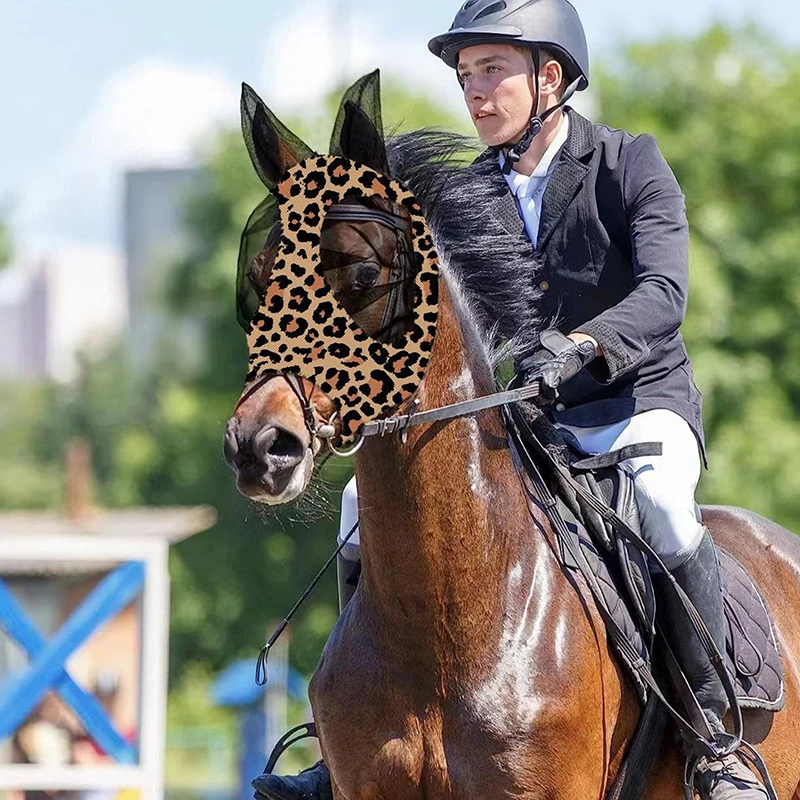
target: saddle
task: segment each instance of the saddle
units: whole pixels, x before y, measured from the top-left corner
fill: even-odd
[[[555,428],[537,407],[524,402],[504,408],[513,453],[518,460],[531,503],[539,506],[547,515],[555,532],[559,558],[567,575],[580,575],[583,581],[572,581],[578,592],[589,592],[605,624],[612,650],[635,688],[644,710],[616,784],[609,791],[608,798],[638,797],[645,783],[647,767],[658,757],[667,719],[668,702],[681,706],[690,720],[697,719],[694,697],[659,631],[660,623],[647,555],[643,552],[638,508],[635,500],[632,476],[620,466],[633,457],[661,454],[660,443],[637,444],[603,455],[587,454],[570,433]],[[764,597],[744,566],[723,549],[716,545],[721,571],[727,627],[725,666],[740,708],[778,712],[785,702],[783,666],[772,616]]]

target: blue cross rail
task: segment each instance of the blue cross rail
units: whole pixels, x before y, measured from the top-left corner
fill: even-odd
[[[30,620],[4,583],[0,579],[0,624],[23,649],[32,660],[26,672],[6,682],[0,689],[0,739],[10,736],[22,725],[48,690],[54,689],[74,711],[89,734],[102,749],[119,763],[132,764],[137,762],[136,748],[121,736],[96,698],[80,687],[69,675],[64,666],[67,660],[99,627],[122,611],[143,589],[146,571],[142,562],[131,561],[123,564],[107,575],[73,613],[54,637],[48,643]]]

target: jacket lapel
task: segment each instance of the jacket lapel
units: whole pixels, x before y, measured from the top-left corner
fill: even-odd
[[[483,179],[490,183],[493,200],[491,206],[492,215],[497,219],[506,231],[516,237],[527,237],[527,233],[513,194],[511,192],[498,164],[496,151],[486,150],[475,160],[474,165],[482,174]]]
[[[543,251],[568,207],[578,192],[591,166],[583,161],[594,149],[594,139],[591,123],[572,109],[568,109],[570,127],[567,140],[555,169],[546,188],[542,203],[542,212],[539,230],[537,250]]]

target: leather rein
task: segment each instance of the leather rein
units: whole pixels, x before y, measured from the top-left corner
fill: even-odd
[[[413,399],[409,412],[365,423],[360,430],[358,442],[348,451],[337,450],[331,441],[336,435],[336,420],[339,412],[335,412],[326,420],[320,420],[310,400],[310,395],[306,395],[301,378],[292,373],[267,373],[243,393],[237,404],[236,409],[272,378],[284,378],[301,404],[306,426],[313,439],[323,440],[334,455],[344,458],[352,457],[359,451],[368,437],[399,434],[405,443],[408,427],[432,423],[472,415],[481,411],[533,399],[539,396],[540,390],[538,383],[511,389],[425,411],[416,411],[419,400]]]

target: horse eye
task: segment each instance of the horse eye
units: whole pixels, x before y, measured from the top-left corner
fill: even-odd
[[[377,267],[370,265],[365,265],[360,267],[356,275],[355,286],[360,289],[365,289],[373,287],[377,281],[380,275],[380,271]]]

